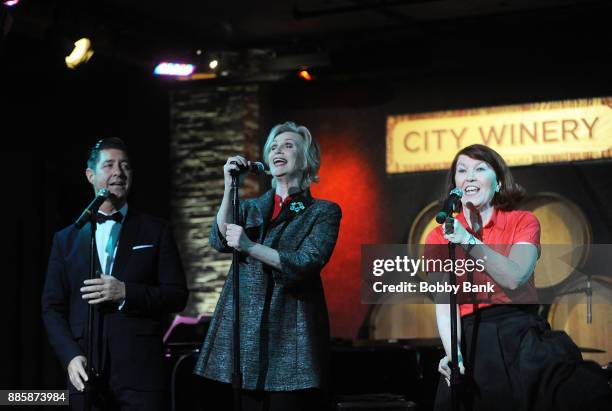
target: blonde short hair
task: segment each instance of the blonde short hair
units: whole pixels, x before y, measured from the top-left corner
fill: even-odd
[[[278,124],[271,129],[263,149],[265,162],[269,167],[268,159],[274,139],[279,135],[286,132],[290,132],[298,135],[302,138],[298,142],[302,154],[301,163],[303,166],[303,172],[300,183],[300,189],[303,190],[308,188],[312,182],[319,182],[318,172],[320,168],[320,149],[318,144],[312,137],[310,131],[305,127],[289,121],[281,124]],[[274,177],[272,182],[273,188],[277,185]]]

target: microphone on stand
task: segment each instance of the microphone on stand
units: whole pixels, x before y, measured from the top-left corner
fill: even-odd
[[[85,209],[78,219],[76,220],[75,225],[76,229],[81,229],[90,219],[93,214],[96,213],[99,208],[110,195],[109,189],[103,188],[98,191],[96,197],[92,201]]]
[[[463,194],[462,188],[456,187],[449,193],[449,197],[444,201],[443,206],[436,216],[436,222],[443,225],[449,216],[452,217],[452,215],[457,209]]]
[[[247,166],[244,166],[234,161],[233,160],[230,164],[238,165],[238,169],[231,170],[231,174],[235,175],[239,175],[249,173],[260,174],[264,174],[268,175],[269,171],[265,169],[264,164],[258,161],[252,162]]]

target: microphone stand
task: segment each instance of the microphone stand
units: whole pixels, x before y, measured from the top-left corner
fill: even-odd
[[[450,316],[451,346],[451,356],[450,367],[451,371],[450,380],[451,404],[451,411],[458,411],[458,391],[460,372],[458,358],[458,346],[457,312],[456,295],[451,291],[449,294]],[[456,244],[449,241],[448,244],[448,252],[449,258],[452,262],[452,271],[449,275],[449,282],[452,291],[456,283],[455,265],[456,255]],[[453,227],[453,219],[452,215],[447,217],[443,223],[445,227]]]
[[[459,380],[460,371],[458,363],[458,356],[457,343],[458,339],[457,320],[457,311],[456,298],[455,294],[451,290],[449,297],[450,310],[451,342],[451,361],[450,365],[451,373],[450,380],[451,402],[451,411],[458,411],[458,396],[457,390],[460,383]],[[455,265],[455,249],[456,245],[450,241],[448,244],[449,258],[452,262],[453,269],[449,276],[449,281],[452,290],[456,284]]]
[[[558,293],[558,296],[574,294],[579,294],[583,293],[586,295],[587,303],[587,307],[586,320],[588,324],[592,324],[592,299],[593,291],[591,283],[592,279],[590,274],[586,274],[586,283],[585,287],[580,288],[572,289]]]
[[[592,323],[592,292],[591,277],[589,274],[587,277],[586,290],[585,290],[587,297],[587,323],[590,324]]]
[[[108,189],[104,188],[98,191],[95,198],[86,208],[73,225],[79,230],[89,221],[91,229],[90,228],[89,274],[88,279],[92,280],[96,278],[98,274],[95,270],[96,247],[95,236],[97,225],[94,217],[99,208],[110,195]],[[92,391],[99,376],[97,374],[93,364],[94,345],[93,344],[94,306],[88,303],[87,336],[86,334],[87,342],[86,372],[89,380],[85,383],[85,393],[84,410],[87,411],[91,410],[92,402]],[[99,347],[100,332],[96,336],[96,345]]]
[[[90,411],[92,407],[92,400],[95,377],[95,371],[93,363],[93,352],[94,348],[93,341],[94,307],[94,306],[88,303],[87,337],[87,375],[89,380],[85,384],[85,394],[84,411]],[[94,257],[95,259],[95,247],[96,249],[95,235],[97,226],[95,219],[90,216],[90,220],[89,221],[91,229],[90,248],[89,258],[90,262],[89,267],[89,275],[88,277],[90,280],[96,278]]]
[[[240,307],[239,296],[240,295],[239,288],[240,284],[239,277],[239,253],[237,249],[234,249],[232,255],[232,270],[233,276],[232,280],[233,294],[233,354],[232,358],[233,364],[232,382],[233,394],[234,411],[241,411],[241,398],[242,376],[240,365],[240,315],[239,311]],[[239,203],[238,188],[239,172],[232,172],[232,189],[233,223],[238,225],[239,221]]]

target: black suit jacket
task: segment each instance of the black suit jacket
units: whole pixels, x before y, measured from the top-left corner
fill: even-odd
[[[156,390],[164,388],[163,357],[161,321],[163,314],[181,311],[185,306],[188,294],[185,277],[169,224],[163,220],[129,210],[123,223],[112,273],[114,277],[124,282],[126,286],[126,299],[121,311],[116,304],[97,305],[96,316],[104,311],[104,350],[110,358],[106,363],[110,365],[121,386],[139,390]],[[76,355],[86,355],[86,344],[88,305],[82,298],[81,288],[89,273],[89,250],[91,231],[89,224],[79,231],[72,225],[56,233],[53,242],[42,299],[42,310],[43,318],[51,344],[65,368]],[[68,384],[71,391],[75,388]],[[95,255],[96,264],[99,258]]]

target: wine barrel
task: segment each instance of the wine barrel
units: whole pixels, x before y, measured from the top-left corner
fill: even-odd
[[[591,281],[592,293],[592,324],[587,324],[587,298],[585,292],[559,296],[551,306],[548,315],[548,320],[553,329],[565,331],[579,347],[583,348],[583,357],[605,365],[612,360],[612,285],[609,278],[593,276]],[[586,276],[576,278],[566,289],[579,289],[586,287]],[[588,352],[590,348],[604,350],[606,353],[598,353]]]
[[[408,253],[411,258],[418,258],[424,254],[424,245],[428,234],[439,224],[435,221],[435,217],[440,208],[440,204],[438,201],[434,201],[421,210],[414,220],[409,232],[408,239]],[[426,280],[426,274],[419,271],[418,275],[421,279]]]
[[[400,304],[381,304],[376,306],[372,311],[370,315],[369,326],[369,338],[377,340],[392,340],[422,338],[439,338],[436,322],[435,306],[429,296],[417,294],[406,298],[408,303]]]

